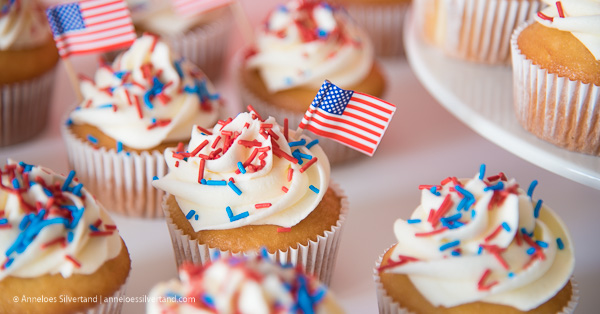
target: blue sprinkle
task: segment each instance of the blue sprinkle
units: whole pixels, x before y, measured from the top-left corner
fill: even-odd
[[[197,222],[199,218],[199,216],[197,213],[194,217],[194,218]]]
[[[213,299],[206,293],[205,292],[202,296],[202,299],[205,304],[211,308],[215,309],[215,305]]]
[[[32,170],[33,166],[25,163],[23,161],[19,162],[19,164],[22,168],[23,166],[23,172],[30,172]]]
[[[485,191],[494,190],[502,190],[504,187],[504,183],[501,181],[494,185],[485,187],[484,190]]]
[[[478,250],[477,255],[481,255],[481,254],[483,251],[483,247],[481,246],[479,246]]]
[[[117,141],[117,153],[119,153],[123,151],[123,143],[119,141]]]
[[[124,75],[128,73],[128,71],[124,71],[126,70],[122,71],[117,71],[113,73],[117,78],[122,79]]]
[[[66,126],[71,126],[73,123],[72,119],[70,118],[68,118],[65,123]]]
[[[71,170],[68,175],[64,182],[62,187],[61,190],[64,191],[68,191],[68,188],[72,181],[75,176],[75,173],[77,173],[73,170]],[[52,196],[51,194],[50,196]]]
[[[202,178],[200,183],[204,185],[208,184],[207,183],[207,180],[203,178],[203,180]]]
[[[460,256],[461,254],[459,251],[455,250],[454,249],[451,253],[452,256]]]
[[[313,185],[310,185],[309,188],[310,189],[315,193],[317,194],[321,191]]]
[[[187,213],[186,218],[187,219],[189,220],[190,219],[195,215],[196,211],[192,209],[193,210],[191,210]]]
[[[220,258],[220,251],[218,250],[214,250],[212,253],[211,261],[212,260],[216,260]]]
[[[232,222],[240,219],[245,218],[249,216],[249,214],[247,211],[237,215],[230,218],[230,222]]]
[[[104,104],[96,107],[99,109],[105,109],[109,108],[112,109],[113,105],[114,104]]]
[[[243,163],[240,161],[238,161],[237,166],[240,171],[241,174],[245,174],[246,173],[246,169],[244,167]]]
[[[181,62],[184,60],[182,59],[178,60],[177,59],[174,63],[174,66],[180,78],[183,78],[184,76],[184,75],[183,71],[181,67]]]
[[[29,214],[25,216],[24,216],[19,225],[19,229],[22,230],[24,230],[28,225],[34,215],[35,214]]]
[[[87,137],[88,141],[95,145],[98,144],[98,139],[91,135],[87,135]]]
[[[530,233],[529,234],[524,226],[522,229],[521,227],[521,232],[524,234],[529,236],[530,237],[534,236],[533,235],[533,231]]]
[[[563,242],[561,238],[559,237],[560,238],[556,238],[556,242],[559,250],[563,250],[564,248],[565,247]]]
[[[465,189],[457,185],[457,186],[454,187],[456,191],[463,195],[466,198],[470,199],[474,199],[474,195]]]
[[[512,272],[509,272],[508,275],[509,278],[512,278],[516,275]]]
[[[468,211],[468,205],[469,199],[465,197],[463,197],[457,206],[457,211],[462,211],[460,210],[464,209],[464,211]]]
[[[228,181],[230,182],[227,182],[227,184],[237,195],[241,195],[242,193],[242,192],[232,181]]]
[[[265,259],[269,260],[269,257],[267,249],[265,247],[261,247],[259,251],[260,252],[260,256]]]
[[[534,210],[534,216],[536,219],[539,218],[539,215],[542,203],[542,202],[541,198],[536,204]]]
[[[408,225],[409,224],[413,224],[420,223],[421,221],[421,219],[411,219],[407,220]]]
[[[456,240],[445,244],[441,246],[440,246],[439,250],[442,251],[443,251],[449,248],[457,246],[461,243],[460,242],[459,240]]]
[[[72,193],[77,196],[81,197],[81,189],[83,188],[83,184],[81,183],[78,184],[73,188]]]
[[[430,189],[430,192],[435,195],[437,196],[441,196],[441,192],[440,194],[437,190],[437,187],[436,186],[432,186]]]
[[[14,258],[8,258],[5,263],[4,266],[6,268],[10,267],[14,260]]]
[[[327,36],[328,34],[328,32],[327,31],[322,29],[318,29],[318,36],[321,38],[323,38]]]
[[[483,180],[484,178],[486,169],[486,165],[485,164],[481,164],[480,166],[479,175],[479,180]]]
[[[534,241],[542,248],[548,248],[549,244],[548,246],[548,243],[545,242],[540,240],[536,240],[538,241]]]
[[[289,142],[289,147],[300,146],[304,146],[306,144],[306,140],[305,139],[301,139],[300,141]]]
[[[153,96],[154,96],[153,90],[152,89],[148,91],[143,95],[143,100],[146,107],[151,110],[155,107],[153,105],[151,102],[150,97]]]
[[[473,219],[476,215],[476,211],[474,210],[472,210],[471,213],[471,219]]]
[[[319,143],[319,140],[318,139],[314,139],[314,140],[307,144],[306,147],[308,149],[310,149],[315,145]]]
[[[89,226],[90,230],[95,231],[99,231],[99,229],[93,225],[91,223]]]
[[[502,224],[503,229],[508,232],[512,231],[511,230],[510,225],[509,227],[508,223],[504,222]]]
[[[233,215],[233,214],[232,210],[230,206],[227,206],[226,209],[227,214],[230,219]]]
[[[297,160],[299,165],[302,165],[303,163],[303,161],[300,155],[301,154],[299,150],[297,149],[292,152],[292,156]]]
[[[153,180],[158,180],[159,178],[157,176],[153,176]]]
[[[285,84],[288,85],[292,85],[293,81],[292,78],[288,77],[287,76],[284,80]]]
[[[4,219],[0,219],[0,225],[3,225],[8,223],[8,219],[6,218],[2,218]]]
[[[19,182],[17,178],[14,178],[12,181],[12,185],[14,189],[19,189],[20,187],[20,186]]]
[[[530,184],[530,185],[527,191],[527,195],[531,198],[534,191],[538,183],[538,181],[537,180],[533,180]]]
[[[449,217],[447,217],[441,218],[447,221],[455,221],[460,219],[461,217],[462,219],[462,214],[458,213]]]
[[[72,231],[69,231],[67,234],[67,239],[68,243],[71,243],[74,237],[74,235]]]
[[[313,303],[317,303],[321,301],[324,297],[326,293],[326,289],[322,287],[321,286],[311,297]]]
[[[151,124],[156,124],[157,120],[154,116],[152,119],[151,117]]]
[[[223,186],[227,185],[227,181],[221,180],[205,180],[207,181],[203,184],[214,186]]]
[[[534,247],[531,247],[525,252],[529,255],[533,255],[535,253],[536,249]]]
[[[283,13],[288,12],[288,10],[286,6],[280,4],[280,5],[277,6],[277,11],[283,12],[285,12]]]
[[[169,291],[165,293],[165,297],[170,298],[176,299],[180,299],[182,296],[179,294],[172,291]]]

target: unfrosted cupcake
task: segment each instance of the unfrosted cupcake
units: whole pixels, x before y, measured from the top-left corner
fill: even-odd
[[[0,172],[0,248],[5,256],[0,267],[0,312],[10,313],[119,313],[122,304],[118,301],[124,294],[131,263],[128,252],[113,221],[93,196],[74,179],[74,171],[66,178],[42,167],[9,161]]]
[[[501,0],[497,1],[483,0],[420,0],[414,2],[414,14],[416,27],[424,40],[442,50],[444,54],[459,59],[478,63],[493,64],[510,64],[510,40],[513,30],[522,23],[532,19],[535,14],[542,6],[542,0]]]
[[[81,85],[84,100],[70,113],[66,123],[62,128],[71,167],[78,172],[82,181],[98,198],[103,200],[108,209],[122,214],[141,217],[162,217],[160,206],[162,194],[151,187],[152,177],[166,174],[163,152],[166,147],[177,146],[179,141],[189,141],[189,130],[194,124],[209,126],[216,122],[219,112],[219,98],[211,84],[200,70],[190,63],[173,55],[167,45],[155,36],[145,35],[135,41],[131,48],[118,57],[112,65],[103,65],[97,70],[95,80],[83,79]]]
[[[58,60],[58,55],[42,6],[35,0],[1,0],[0,5],[0,70],[0,118],[0,147],[15,144],[29,139],[38,134],[45,128],[48,117],[55,70]]]
[[[235,119],[222,120],[210,130],[194,127],[187,150],[181,147],[165,150],[165,159],[170,170],[167,175],[153,182],[154,186],[169,193],[163,205],[178,265],[186,261],[204,264],[210,260],[215,252],[227,255],[257,252],[261,247],[265,247],[273,258],[281,263],[290,263],[299,266],[328,285],[332,274],[342,226],[348,210],[347,199],[338,186],[330,182],[330,169],[327,157],[316,141],[304,136],[298,136],[281,128],[272,116],[263,121],[256,113],[239,113]]]
[[[523,127],[538,137],[555,145],[573,151],[600,156],[600,88],[600,1],[545,1],[548,7],[539,13],[535,22],[523,25],[515,31],[511,42],[513,61],[514,104],[517,117]]]
[[[562,220],[540,200],[534,201],[532,196],[537,180],[531,183],[525,193],[513,179],[507,180],[503,173],[485,178],[484,165],[474,178],[458,180],[454,177],[445,178],[439,185],[421,185],[421,203],[408,220],[398,219],[393,226],[398,243],[386,251],[377,263],[375,274],[380,312],[387,313],[571,313],[577,304],[578,296],[577,286],[571,278],[574,267],[574,255],[570,235]]]
[[[281,123],[284,118],[288,118],[290,126],[297,127],[324,80],[329,80],[340,87],[368,94],[380,98],[385,88],[385,79],[382,72],[374,60],[373,46],[368,36],[348,15],[345,11],[321,1],[303,1],[297,0],[280,6],[271,12],[266,21],[257,31],[255,45],[247,51],[239,70],[241,94],[243,102],[254,106],[259,113],[275,117]],[[332,163],[360,156],[360,153],[329,139],[319,138],[322,146]]]
[[[175,279],[167,282],[157,284],[150,292],[147,307],[147,313],[151,314],[166,313],[204,313],[208,312],[229,313],[344,313],[328,289],[314,278],[306,275],[303,271],[290,265],[280,265],[268,260],[268,257],[252,256],[254,257],[231,257],[219,259],[204,266],[189,264],[181,265],[179,272],[179,280]]]

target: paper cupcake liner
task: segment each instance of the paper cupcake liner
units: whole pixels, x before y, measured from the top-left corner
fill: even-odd
[[[411,3],[393,3],[381,5],[373,4],[348,4],[346,7],[349,14],[357,23],[365,29],[373,43],[375,53],[379,56],[390,57],[399,56],[404,54],[403,36],[402,30],[406,14]]]
[[[379,272],[379,268],[386,252],[393,248],[394,244],[384,251],[379,257],[373,271],[373,277],[375,281],[379,312],[381,314],[416,314],[403,307],[401,305],[393,300],[392,297],[387,294],[380,279]],[[558,314],[572,314],[577,306],[579,299],[579,291],[577,283],[572,276],[570,280],[572,288],[571,298]]]
[[[0,84],[0,147],[16,144],[27,140],[39,134],[45,127],[48,119],[51,96],[53,91],[56,66],[49,71],[33,79],[11,84]]]
[[[112,302],[102,302],[94,307],[83,312],[78,312],[84,314],[117,314],[121,313],[121,311],[124,301],[126,290],[126,286],[128,278],[123,285],[112,295],[110,297],[100,296],[103,300],[107,299]]]
[[[324,284],[329,285],[334,268],[342,232],[343,227],[349,208],[347,197],[338,185],[334,182],[330,182],[330,187],[341,200],[341,210],[339,219],[330,231],[325,231],[323,236],[318,236],[316,241],[309,240],[307,245],[297,245],[297,248],[290,247],[285,250],[279,250],[274,253],[268,253],[271,260],[275,261],[281,264],[291,264],[295,266],[299,266],[307,273],[312,275],[318,279]],[[243,252],[234,253],[230,251],[217,248],[212,248],[204,244],[200,244],[182,231],[173,221],[169,214],[166,203],[168,195],[165,195],[163,203],[166,219],[174,250],[176,262],[178,268],[185,262],[190,262],[203,265],[219,257],[232,256],[251,256],[259,253],[255,251]]]
[[[61,132],[66,145],[70,168],[76,171],[76,176],[84,185],[103,205],[109,211],[127,216],[147,218],[159,218],[164,216],[161,205],[164,192],[153,187],[151,183],[154,176],[161,177],[167,173],[167,167],[162,153],[157,151],[137,153],[124,151],[117,153],[115,149],[98,148],[83,140],[77,138],[69,128],[63,124]]]
[[[488,64],[508,64],[510,60],[510,42],[512,31],[522,23],[531,19],[541,8],[543,4],[538,0],[531,1],[519,0],[419,0],[415,7],[417,25],[428,41],[441,48],[445,54],[459,59]],[[431,30],[432,25],[437,31]],[[436,8],[438,12],[431,12]],[[427,27],[430,31],[424,31]]]
[[[522,54],[517,45],[517,39],[522,30],[530,24],[525,23],[516,29],[511,41],[513,65],[513,88],[515,113],[520,123],[525,129],[538,137],[555,145],[569,150],[592,155],[600,156],[600,103],[600,86],[575,81],[550,73],[534,64]]]

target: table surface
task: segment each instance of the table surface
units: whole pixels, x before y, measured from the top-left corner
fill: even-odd
[[[472,177],[477,173],[481,163],[487,164],[487,173],[505,172],[526,187],[533,179],[540,181],[534,196],[542,199],[560,215],[570,230],[575,247],[576,260],[575,279],[579,283],[581,300],[577,308],[578,313],[595,313],[600,304],[597,292],[600,287],[600,250],[593,249],[595,239],[600,238],[600,229],[595,225],[600,219],[600,192],[547,171],[519,158],[486,140],[457,120],[433,99],[416,78],[406,60],[401,58],[382,60],[388,84],[384,98],[397,106],[397,112],[375,156],[332,168],[332,179],[338,181],[349,197],[350,211],[346,224],[330,288],[348,313],[377,313],[377,304],[372,274],[375,261],[395,240],[392,230],[394,219],[408,217],[420,201],[419,184],[434,184],[449,176]],[[127,296],[143,297],[156,282],[176,277],[175,263],[167,228],[163,220],[146,220],[113,215],[132,258],[132,269],[128,283]],[[44,133],[33,140],[16,146],[0,148],[0,160],[11,158],[33,164],[39,164],[63,173],[68,172],[66,151],[58,128],[66,109],[73,104],[75,98],[62,65],[58,74],[55,92],[52,99],[50,121]],[[229,66],[217,85],[230,110],[234,112],[240,106]],[[268,8],[278,1],[264,1],[264,5],[248,5],[249,1],[241,1],[249,13],[250,21],[254,24],[263,19]],[[95,69],[95,56],[82,56],[72,60],[78,70],[91,76]],[[123,313],[144,313],[144,303],[125,303]],[[229,57],[233,56],[242,41],[241,36],[236,32],[231,38]]]

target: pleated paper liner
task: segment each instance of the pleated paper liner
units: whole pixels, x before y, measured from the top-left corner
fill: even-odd
[[[330,187],[341,200],[341,210],[339,218],[335,225],[329,231],[325,231],[323,236],[318,236],[316,241],[309,240],[308,245],[303,245],[297,244],[297,248],[290,247],[286,250],[280,250],[274,253],[268,253],[272,260],[282,264],[291,264],[295,266],[299,265],[305,272],[314,276],[326,285],[330,284],[335,264],[343,227],[349,208],[347,197],[338,185],[334,182],[330,182]],[[255,255],[259,252],[242,252],[234,253],[230,251],[221,250],[217,248],[212,248],[207,245],[201,244],[184,233],[172,220],[166,207],[166,201],[169,195],[166,195],[164,199],[165,212],[167,224],[172,241],[177,267],[186,261],[203,265],[221,256],[232,256]]]
[[[477,63],[492,64],[510,64],[510,39],[514,29],[524,22],[532,19],[541,8],[543,4],[538,0],[533,1],[523,0],[455,0],[451,1],[435,0],[419,0],[414,2],[415,7],[414,11],[417,28],[426,41],[442,49],[445,54],[452,57]]]
[[[28,80],[11,84],[0,84],[0,147],[12,145],[26,141],[41,133],[46,126],[49,114],[50,102],[53,90],[55,78],[56,67],[38,77]]]
[[[97,297],[102,298],[102,302],[98,304],[93,308],[87,310],[79,313],[84,314],[120,314],[124,303],[127,301],[126,296],[126,287],[129,277],[124,283],[113,295],[109,296],[99,296]],[[105,303],[104,300],[110,301]]]
[[[407,310],[409,309],[404,308],[398,303],[393,300],[391,296],[389,296],[384,288],[379,275],[379,268],[383,260],[384,254],[395,246],[395,244],[391,246],[380,255],[373,270],[373,277],[375,282],[379,313],[382,314],[418,314]],[[571,298],[569,301],[558,314],[572,314],[577,306],[579,299],[579,291],[577,283],[572,276],[570,280],[572,293]]]
[[[514,32],[511,42],[513,65],[513,88],[515,113],[521,125],[527,130],[543,140],[568,150],[593,155],[600,156],[600,92],[600,86],[575,81],[550,73],[534,64],[522,54],[517,45],[517,39],[522,30],[531,23],[524,23]]]

